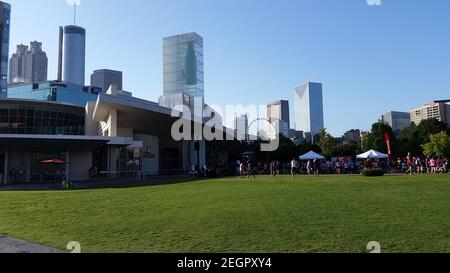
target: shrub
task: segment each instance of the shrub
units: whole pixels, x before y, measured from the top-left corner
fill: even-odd
[[[383,176],[385,175],[385,171],[383,169],[377,168],[375,169],[363,169],[361,174],[364,176],[370,177]]]

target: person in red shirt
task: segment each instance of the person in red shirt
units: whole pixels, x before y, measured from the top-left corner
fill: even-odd
[[[406,159],[408,168],[407,173],[410,173],[408,174],[413,175],[413,168],[414,162],[413,162],[414,160],[411,154],[412,153],[408,153],[407,157]]]

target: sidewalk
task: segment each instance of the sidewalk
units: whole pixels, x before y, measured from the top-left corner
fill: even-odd
[[[0,253],[13,253],[11,254],[21,253],[66,253],[66,252],[45,246],[40,245],[21,240],[13,238],[0,235]]]

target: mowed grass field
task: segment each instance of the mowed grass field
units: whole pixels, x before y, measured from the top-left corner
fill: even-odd
[[[284,253],[311,252],[348,252],[365,253],[368,241],[379,241],[383,252],[450,252],[450,176],[441,176],[402,176],[374,178],[366,178],[358,176],[282,177],[262,177],[251,179],[232,178],[156,186],[149,186],[121,189],[103,189],[72,191],[34,191],[0,192],[0,233],[22,239],[64,249],[69,241],[81,242],[82,252],[226,252],[280,252]]]

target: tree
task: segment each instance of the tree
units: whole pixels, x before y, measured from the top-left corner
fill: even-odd
[[[449,157],[450,155],[450,139],[449,135],[445,132],[443,130],[443,132],[436,134],[430,136],[430,142],[427,143],[423,145],[422,146],[424,150],[424,154],[427,156],[445,157]]]
[[[326,132],[326,129],[322,129],[320,133],[319,134],[320,139],[319,141],[319,145],[324,155],[325,156],[329,158],[333,157],[335,153],[338,143],[337,139],[336,139]]]
[[[303,142],[296,146],[296,151],[298,155],[302,155],[305,154],[310,151],[313,151],[320,154],[322,153],[322,151],[319,145],[308,142]]]
[[[276,160],[278,160],[284,162],[289,162],[294,158],[298,158],[299,154],[297,154],[296,147],[296,145],[288,138],[280,134],[279,137],[279,146],[277,150],[270,154],[269,158]]]
[[[419,135],[419,131],[415,123],[411,123],[411,125],[403,130],[399,137],[398,142],[399,143],[398,148],[398,155],[402,157],[404,157],[409,153],[416,155],[420,155],[424,152],[421,146],[426,142],[422,142]]]
[[[338,143],[335,148],[334,155],[335,156],[345,156],[356,157],[356,156],[358,152],[358,144],[355,142],[346,142],[344,143]]]
[[[423,145],[424,144],[428,142],[429,142],[430,138],[431,135],[440,133],[441,132],[445,132],[449,133],[449,129],[447,124],[436,119],[426,119],[421,122],[417,127],[418,132],[418,136]]]
[[[387,144],[385,138],[385,133],[388,133],[391,141],[391,152],[395,155],[396,147],[396,140],[392,129],[389,125],[382,123],[376,123],[372,125],[371,132],[367,136],[363,136],[362,144],[365,151],[372,149],[382,152],[387,153],[388,151]]]
[[[444,131],[450,134],[450,130],[448,126],[444,123],[436,119],[427,119],[422,121],[418,126],[413,123],[408,127],[403,130],[398,140],[399,144],[398,152],[399,156],[406,156],[408,152],[414,155],[422,155],[424,151],[422,146],[430,141],[430,136]]]
[[[360,144],[361,150],[360,148],[359,153],[362,153],[367,151],[371,149],[372,149],[372,147],[370,141],[370,133],[368,132],[363,132],[361,135],[361,146]]]

